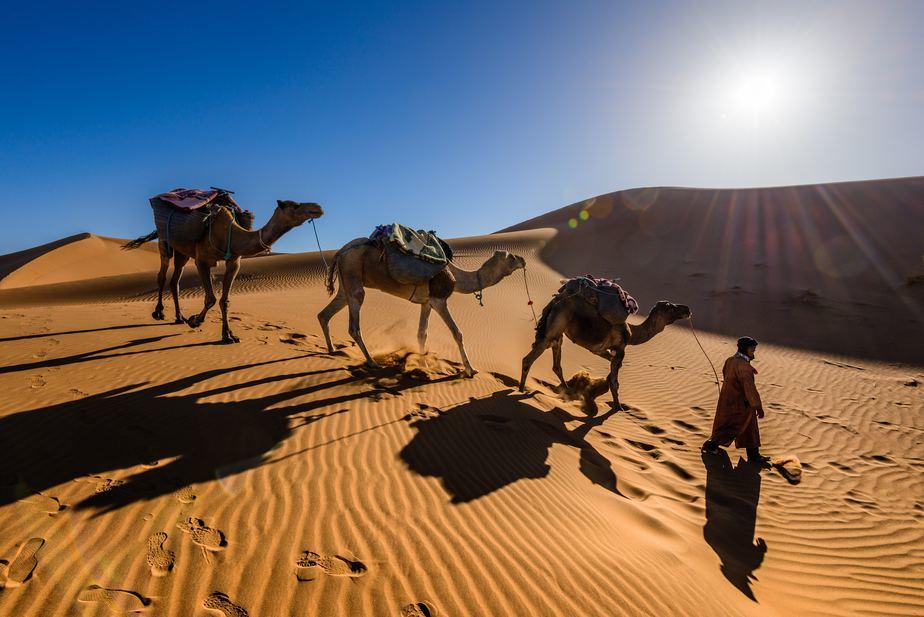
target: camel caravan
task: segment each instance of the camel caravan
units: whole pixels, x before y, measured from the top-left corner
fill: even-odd
[[[475,271],[464,270],[453,263],[453,250],[432,231],[416,230],[396,223],[377,226],[370,236],[353,239],[336,252],[324,279],[331,302],[317,314],[329,354],[335,351],[330,334],[329,321],[346,306],[349,312],[348,331],[370,368],[378,368],[361,335],[360,316],[366,288],[376,289],[421,306],[417,337],[419,352],[425,354],[429,316],[434,309],[445,323],[458,346],[466,377],[475,374],[464,347],[462,334],[447,304],[452,293],[475,294],[479,301],[484,290],[527,266],[524,257],[498,250]],[[222,343],[239,343],[228,324],[229,295],[243,257],[269,252],[274,242],[290,230],[324,214],[319,204],[278,200],[274,213],[262,228],[253,231],[254,215],[234,202],[232,191],[213,187],[209,190],[178,189],[150,198],[156,230],[123,246],[128,251],[156,239],[160,256],[157,303],[151,317],[164,320],[163,296],[170,259],[175,267],[169,283],[175,310],[175,322],[199,328],[216,299],[209,274],[218,261],[225,261],[222,295],[218,302],[222,313]],[[523,359],[519,389],[524,391],[530,367],[551,346],[554,372],[563,391],[569,388],[561,367],[561,348],[563,337],[610,362],[610,371],[602,389],[598,387],[590,394],[593,399],[609,389],[615,409],[620,409],[618,374],[624,359],[626,346],[643,344],[676,321],[692,317],[690,307],[665,301],[657,302],[641,325],[629,325],[628,318],[640,310],[637,301],[614,281],[586,275],[567,279],[542,311],[531,350]],[[179,305],[178,288],[183,268],[193,258],[205,293],[203,309],[197,314],[184,319]]]

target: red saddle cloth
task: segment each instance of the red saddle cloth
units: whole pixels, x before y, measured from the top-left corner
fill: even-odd
[[[586,275],[582,277],[588,280],[598,289],[604,293],[617,294],[629,314],[636,314],[639,310],[639,306],[636,300],[630,295],[617,283],[610,279],[594,277],[590,275]]]
[[[177,208],[184,210],[195,210],[211,203],[221,192],[216,190],[188,189],[178,188],[171,191],[154,196],[156,198],[172,205]]]

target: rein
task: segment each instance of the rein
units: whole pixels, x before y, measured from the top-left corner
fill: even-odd
[[[523,269],[523,274],[524,282],[526,293],[528,300],[527,305],[530,306],[535,325],[538,326],[538,322],[536,316],[534,307],[534,303],[531,297],[530,293],[526,274],[526,270],[525,265]]]
[[[715,383],[717,387],[718,393],[720,396],[721,392],[720,382],[715,367],[712,362],[699,340],[696,333],[691,316],[689,319],[689,323],[691,331],[695,340],[702,352],[713,371],[715,378]]]
[[[317,230],[314,217],[310,221],[312,225],[316,239],[318,250],[325,268],[325,273],[329,268],[328,263],[327,263],[322,250],[321,247]]]

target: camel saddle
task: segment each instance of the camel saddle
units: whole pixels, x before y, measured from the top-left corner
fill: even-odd
[[[625,323],[626,317],[639,312],[639,306],[636,300],[630,295],[617,283],[613,280],[585,275],[570,279],[560,288],[559,293],[564,292],[568,295],[578,295],[595,307],[599,315],[609,322],[615,324]]]
[[[388,225],[378,225],[370,236],[370,241],[382,250],[382,256],[386,263],[390,276],[399,283],[416,286],[429,285],[435,297],[447,297],[452,291],[454,280],[448,271],[447,266],[452,257],[452,252],[448,245],[431,231],[415,230],[396,223]],[[431,281],[439,283],[431,286]]]
[[[162,239],[168,244],[176,243],[185,244],[194,243],[201,239],[207,230],[206,223],[215,208],[227,208],[232,214],[236,222],[247,230],[253,229],[253,212],[242,210],[227,191],[216,189],[207,190],[178,188],[155,196],[149,200],[154,213],[155,224],[158,232],[158,238]]]

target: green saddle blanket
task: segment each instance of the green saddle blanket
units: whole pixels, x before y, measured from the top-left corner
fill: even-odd
[[[415,230],[397,223],[387,225],[378,225],[369,239],[392,245],[404,254],[438,265],[446,265],[451,259],[447,245],[431,231]]]

